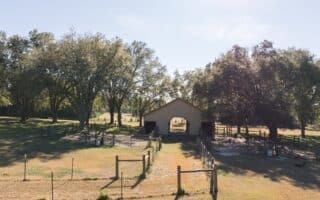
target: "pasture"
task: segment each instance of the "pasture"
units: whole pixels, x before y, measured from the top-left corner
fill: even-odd
[[[31,119],[25,124],[18,123],[18,119],[9,117],[0,117],[0,185],[1,199],[38,199],[43,198],[50,199],[50,174],[53,170],[55,179],[54,186],[56,199],[96,199],[102,190],[114,199],[120,196],[120,181],[113,179],[115,172],[115,154],[122,158],[140,158],[145,151],[146,140],[130,139],[130,136],[138,130],[135,126],[127,125],[120,129],[114,126],[104,125],[103,120],[95,119],[96,126],[116,135],[119,139],[116,147],[101,146],[75,141],[72,133],[66,135],[64,130],[68,130],[77,121],[61,120],[56,124],[52,125],[49,119]],[[297,159],[288,157],[270,158],[260,154],[253,154],[245,149],[235,156],[223,156],[218,153],[214,154],[218,168],[218,199],[230,200],[235,199],[248,199],[252,200],[259,199],[320,199],[320,161],[307,160],[306,165],[302,167],[296,167]],[[129,163],[120,163],[120,169],[124,175],[124,197],[129,198],[156,199],[176,199],[176,165],[181,165],[183,169],[201,169],[201,162],[194,139],[190,139],[163,139],[163,148],[156,156],[155,161],[149,170],[145,179],[138,179],[141,172],[141,164]],[[191,174],[182,175],[182,187],[187,193],[181,199],[212,199],[208,193],[208,178],[203,172],[197,175]],[[23,157],[26,152],[28,156],[27,169],[27,182],[22,182],[24,165]],[[70,182],[71,164],[72,158],[74,158],[74,180]],[[280,130],[280,133],[290,135],[297,134],[298,130]],[[52,133],[41,134],[49,125]],[[314,132],[312,136],[317,136],[318,132]],[[132,123],[131,119],[123,121]],[[219,147],[219,144],[213,144],[214,147]],[[121,139],[127,141],[121,143]]]

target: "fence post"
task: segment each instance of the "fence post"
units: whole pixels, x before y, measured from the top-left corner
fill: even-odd
[[[146,162],[145,155],[142,155],[142,166],[143,164],[142,168],[143,166],[142,177],[145,177],[146,171]]]
[[[259,136],[262,137],[262,134],[260,129],[259,132]]]
[[[147,165],[147,169],[149,169],[151,164],[151,153],[149,149],[147,152],[148,156]]]
[[[213,168],[210,174],[210,192],[209,190],[210,194],[213,194],[213,188],[214,174],[214,170]]]
[[[71,171],[71,180],[73,180],[74,166],[74,158],[72,158],[72,162]]]
[[[159,152],[161,150],[162,146],[162,141],[160,136],[159,138]]]
[[[51,194],[52,200],[54,200],[54,194],[53,181],[53,172],[51,172]]]
[[[153,145],[152,147],[152,162],[156,161],[155,160],[155,149]]]
[[[119,177],[119,159],[118,155],[116,155],[115,160],[115,179],[118,179]]]
[[[23,181],[26,181],[27,180],[26,177],[27,163],[27,154],[24,154],[24,176]]]
[[[180,194],[182,192],[181,183],[181,166],[179,166],[181,165],[177,166],[177,194]]]
[[[121,189],[121,193],[120,196],[121,194],[120,199],[123,199],[123,172],[121,172],[120,182],[121,186],[120,187]]]

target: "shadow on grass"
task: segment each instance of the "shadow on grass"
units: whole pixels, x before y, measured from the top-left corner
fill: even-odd
[[[320,163],[315,161],[308,161],[304,167],[297,167],[295,163],[301,162],[301,161],[289,158],[284,160],[279,159],[275,158],[269,158],[262,156],[244,155],[242,154],[238,156],[232,156],[228,157],[226,156],[214,155],[216,160],[219,162],[218,167],[218,175],[222,176],[227,175],[231,173],[238,175],[249,175],[250,172],[253,172],[271,180],[277,182],[286,179],[294,185],[300,187],[305,188],[320,189]]]
[[[142,175],[140,175],[137,179],[135,183],[131,186],[131,189],[133,189],[139,185],[143,180],[145,180],[146,177]]]
[[[90,148],[94,146],[81,143],[79,141],[73,142],[74,141],[64,139],[66,131],[70,128],[77,125],[74,121],[62,120],[53,125],[49,119],[30,119],[25,123],[20,123],[18,118],[10,117],[0,117],[0,167],[4,167],[9,166],[16,162],[23,162],[24,154],[27,154],[28,159],[39,158],[44,160],[59,159],[63,153],[67,153],[71,151]],[[95,128],[102,129],[108,129],[112,128],[112,125],[95,124]],[[118,132],[127,132],[131,133],[135,129],[126,126]],[[69,136],[75,133],[68,133]]]
[[[120,180],[114,177],[111,177],[113,178],[109,178],[111,179],[110,182],[107,183],[107,184],[100,188],[100,190],[105,189],[107,188],[118,180]]]
[[[181,149],[184,156],[187,157],[192,157],[196,159],[200,159],[200,157],[197,148],[197,142],[196,144],[197,137],[183,134],[174,134],[164,137],[163,138],[162,142],[165,144],[176,144],[180,145],[180,149]]]
[[[297,167],[297,163],[301,162],[303,161],[291,158],[268,158],[263,155],[254,155],[241,153],[239,156],[222,156],[218,154],[214,154],[216,161],[218,161],[218,176],[224,176],[232,173],[237,175],[250,176],[254,173],[276,182],[286,179],[287,180],[297,187],[315,189],[320,189],[320,161],[307,161],[304,167]],[[189,157],[200,158],[197,150],[196,139],[195,137],[187,136],[182,136],[169,136],[163,138],[163,144],[178,144],[183,152],[184,156]],[[311,135],[310,139],[313,139],[315,143],[319,142],[319,138]]]
[[[121,181],[120,178],[118,178],[112,177],[108,183],[99,189],[101,190],[109,188],[120,188],[121,186],[112,186],[114,184],[118,181],[119,182]],[[141,174],[141,176],[139,176],[136,180],[131,186],[125,185],[122,186],[122,187],[126,188],[130,188],[133,189],[139,185],[144,179],[145,181],[145,176],[144,178]]]

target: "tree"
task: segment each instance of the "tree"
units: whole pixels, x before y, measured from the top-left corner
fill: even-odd
[[[177,98],[181,98],[182,94],[181,93],[183,85],[183,78],[181,74],[180,74],[178,70],[177,69],[174,73],[174,76],[171,82],[170,95],[170,97],[174,99]]]
[[[6,89],[6,73],[7,55],[7,40],[6,35],[4,32],[0,32],[0,106],[10,104],[9,98],[8,97],[8,93]]]
[[[61,44],[62,58],[62,63],[65,67],[66,82],[70,87],[70,94],[69,99],[78,116],[78,119],[80,123],[80,128],[83,128],[86,123],[88,125],[93,105],[93,101],[102,88],[104,83],[104,79],[109,72],[114,58],[118,50],[118,43],[113,43],[107,40],[101,34],[91,35],[79,35],[72,33],[63,37]]]
[[[38,35],[35,36],[37,39],[36,44],[42,44],[40,49],[40,45],[36,53],[36,64],[43,81],[44,85],[49,101],[49,105],[51,113],[52,121],[54,123],[56,123],[58,119],[58,111],[60,110],[61,106],[68,96],[70,91],[70,84],[66,81],[65,66],[61,62],[61,54],[62,54],[59,43],[55,42],[52,36],[46,34],[41,36],[39,33],[33,33]],[[40,43],[39,40],[44,41],[47,37],[47,41]]]
[[[7,66],[8,78],[9,83],[8,86],[8,90],[10,93],[10,97],[11,101],[17,108],[20,118],[20,122],[25,122],[28,118],[33,109],[35,97],[40,93],[42,89],[42,85],[38,76],[37,71],[34,66],[32,57],[32,53],[33,47],[30,38],[26,38],[15,35],[9,38],[7,43],[8,53],[8,62]]]
[[[253,118],[252,116],[254,112],[252,99],[253,95],[253,84],[254,76],[250,60],[246,49],[236,45],[233,48],[220,58],[216,60],[213,64],[214,69],[212,69],[212,77],[207,84],[202,84],[202,88],[207,88],[208,104],[208,110],[215,111],[217,116],[220,121],[226,124],[237,125],[239,133],[242,125],[248,126],[251,123]],[[197,91],[201,93],[201,84],[197,84]]]
[[[118,44],[118,50],[111,64],[110,73],[107,74],[104,80],[103,95],[104,99],[108,106],[110,115],[110,124],[114,124],[114,113],[117,112],[118,116],[118,125],[121,126],[122,124],[121,108],[123,104],[125,99],[130,93],[130,89],[132,85],[131,80],[133,76],[130,67],[130,63],[131,59],[128,51],[128,47],[119,39],[116,39],[116,43]]]
[[[301,134],[302,137],[305,137],[305,128],[308,123],[312,123],[316,120],[317,114],[317,110],[320,94],[320,68],[316,64],[314,60],[314,56],[309,52],[305,50],[291,48],[281,53],[288,59],[288,73],[290,73],[289,80],[291,82],[291,86],[293,98],[293,106],[298,119],[300,124]]]
[[[122,126],[122,107],[124,103],[133,92],[137,83],[140,81],[138,75],[144,66],[148,64],[147,62],[154,52],[146,46],[144,42],[134,41],[131,45],[127,46],[122,44],[114,60],[112,69],[113,69],[107,79],[105,93],[106,91],[106,98],[109,103],[109,113],[111,109],[110,103],[116,108],[118,120],[118,127]]]
[[[288,82],[287,74],[284,69],[286,68],[287,62],[279,54],[273,47],[272,43],[268,41],[264,41],[258,45],[254,49],[253,54],[254,64],[257,69],[257,77],[254,89],[255,93],[255,113],[260,122],[267,126],[269,130],[269,137],[273,140],[277,138],[278,133],[277,128],[280,127],[284,127],[289,128],[293,127],[293,118],[291,106],[290,90]]]
[[[133,95],[133,107],[138,115],[139,119],[139,126],[142,127],[142,118],[145,113],[158,106],[159,102],[163,102],[166,94],[166,83],[167,85],[166,67],[160,64],[157,58],[155,59],[151,58],[150,60],[146,61],[147,64],[143,66],[143,67],[139,73],[138,78],[138,82],[135,87],[135,91]]]

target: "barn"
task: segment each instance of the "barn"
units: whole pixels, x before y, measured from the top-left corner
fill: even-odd
[[[144,125],[146,133],[150,133],[153,129],[160,135],[168,135],[173,133],[170,130],[171,125],[172,127],[173,120],[180,120],[185,121],[186,129],[182,132],[188,135],[199,135],[201,130],[205,124],[208,124],[208,121],[204,119],[204,115],[201,110],[190,103],[182,99],[178,98],[170,102],[157,109],[150,112],[144,115]]]

